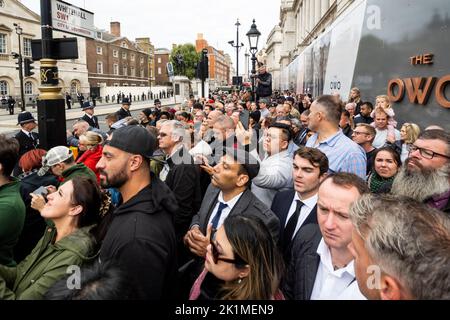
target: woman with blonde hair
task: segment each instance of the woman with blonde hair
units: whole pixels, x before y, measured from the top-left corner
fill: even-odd
[[[76,163],[82,163],[96,174],[97,178],[97,182],[100,182],[98,169],[97,171],[96,167],[97,163],[101,159],[102,155],[103,147],[102,148],[103,139],[101,135],[94,132],[89,131],[84,134],[80,136],[79,143],[79,149],[83,152],[81,156],[77,159]]]
[[[410,146],[417,140],[421,132],[420,128],[417,124],[411,123],[406,123],[401,127],[400,134],[402,139],[395,141],[395,146],[396,150],[400,155],[402,163],[405,162],[409,155]]]
[[[279,285],[283,267],[282,262],[283,260],[269,230],[259,218],[251,216],[229,216],[215,234],[210,236],[211,242],[207,249],[205,269],[193,285],[190,296],[190,300],[210,300],[214,299],[225,300],[280,300],[284,298],[279,289]],[[211,226],[207,229],[211,232]]]

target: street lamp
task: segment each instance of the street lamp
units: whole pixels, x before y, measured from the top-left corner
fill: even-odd
[[[23,30],[17,23],[12,24],[14,25],[16,32],[18,36],[19,48],[18,59],[19,77],[20,83],[21,103],[21,112],[25,111],[24,87],[23,80],[23,60],[21,46],[21,37]]]
[[[249,40],[250,50],[251,55],[252,53],[252,85],[253,101],[256,102],[256,92],[255,88],[256,74],[256,60],[257,62],[256,54],[258,50],[258,46],[259,38],[261,35],[260,31],[258,30],[254,19],[250,30],[248,31],[247,36]]]
[[[240,85],[241,84],[239,80],[239,49],[245,45],[243,43],[239,43],[239,26],[241,25],[239,21],[239,19],[237,19],[237,21],[235,25],[237,27],[236,46],[234,41],[229,41],[228,43],[234,48],[236,48],[236,82],[232,84]]]

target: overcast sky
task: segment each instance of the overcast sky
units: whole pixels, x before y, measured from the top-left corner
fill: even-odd
[[[241,23],[240,32],[240,41],[245,45],[240,54],[240,75],[243,71],[243,63],[245,50],[248,46],[248,40],[245,35],[251,27],[253,17],[261,34],[259,50],[265,45],[268,34],[279,21],[280,6],[281,0],[162,0],[67,0],[65,1],[93,12],[96,27],[108,30],[110,21],[120,21],[122,35],[133,40],[137,37],[149,37],[156,48],[171,48],[172,44],[195,43],[197,33],[202,33],[209,44],[230,54],[235,65],[236,59],[236,49],[232,48],[228,41],[232,40],[236,41],[236,21],[238,17]],[[34,0],[22,0],[22,3],[40,15],[40,1]]]

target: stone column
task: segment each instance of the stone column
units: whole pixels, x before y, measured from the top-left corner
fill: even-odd
[[[320,0],[321,4],[321,16],[323,17],[328,10],[330,5],[330,0]]]

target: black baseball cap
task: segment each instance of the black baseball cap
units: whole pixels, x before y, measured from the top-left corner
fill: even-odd
[[[132,154],[136,155],[140,155],[148,159],[151,158],[156,147],[156,140],[147,130],[142,127],[138,126],[127,126],[113,131],[111,139],[107,140],[105,144],[123,151]]]

